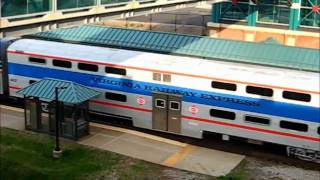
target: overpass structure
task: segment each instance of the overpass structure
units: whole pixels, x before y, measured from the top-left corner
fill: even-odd
[[[112,19],[131,17],[147,14],[173,10],[182,8],[191,7],[204,4],[211,0],[0,0],[1,4],[0,17],[1,15],[0,24],[0,38],[7,37],[17,37],[26,34],[73,26],[84,24],[95,23]]]

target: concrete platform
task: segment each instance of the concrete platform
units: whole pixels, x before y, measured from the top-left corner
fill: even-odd
[[[244,158],[244,156],[196,146],[144,133],[132,130],[93,123],[90,123],[90,135],[79,140],[78,143],[114,152],[139,159],[162,165],[213,176],[222,176],[227,174],[241,162]],[[24,130],[24,113],[23,109],[16,108],[0,105],[0,126],[20,130]]]
[[[0,127],[5,127],[18,130],[24,130],[25,126],[24,115],[24,110],[19,108],[15,108],[6,106],[0,105]]]
[[[111,151],[132,157],[166,166],[204,174],[214,176],[223,176],[227,174],[239,164],[244,158],[244,156],[196,146],[191,145],[167,139],[152,135],[121,128],[110,126],[93,123],[91,123],[91,135],[80,140],[79,143]]]

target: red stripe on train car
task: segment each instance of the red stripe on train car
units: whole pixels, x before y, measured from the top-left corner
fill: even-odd
[[[236,128],[243,129],[260,132],[272,134],[276,134],[277,135],[291,137],[308,140],[313,141],[320,142],[320,138],[318,138],[306,136],[295,134],[288,133],[275,131],[273,130],[264,129],[253,127],[241,125],[229,123],[213,120],[211,120],[199,118],[187,116],[182,116],[183,119],[187,120],[191,120],[196,121],[203,122],[211,124],[215,124],[223,126],[233,127]]]
[[[214,120],[210,120],[201,118],[186,116],[182,115],[182,119],[185,120],[189,120],[213,124],[235,128],[242,129],[259,132],[265,133],[272,134],[294,138],[307,140],[312,141],[320,142],[320,138],[312,137],[301,135],[283,132],[276,131],[272,130],[264,129],[253,127],[235,124]],[[89,101],[93,103],[111,107],[122,108],[137,111],[152,113],[151,109],[140,108],[124,105],[107,102],[103,101],[95,100],[91,100]],[[22,88],[14,86],[10,86],[10,88],[15,89],[22,89]]]

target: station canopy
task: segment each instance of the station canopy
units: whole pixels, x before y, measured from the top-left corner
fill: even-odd
[[[79,27],[65,28],[23,36],[27,38],[46,40],[71,43],[126,49],[149,52],[153,52],[176,55],[196,57],[215,60],[254,64],[293,69],[316,72],[320,72],[320,56],[319,49],[312,49],[286,46],[275,43],[265,42],[258,43],[252,42],[226,40],[207,37],[173,33],[161,32],[155,32],[139,30],[117,28],[93,25],[84,25]]]
[[[34,83],[29,86],[17,91],[18,94],[21,94],[25,96],[37,97],[49,100],[55,100],[55,88],[57,87],[62,88],[62,87],[66,89],[60,89],[58,95],[58,99],[63,102],[66,103],[74,104],[78,104],[100,95],[100,92],[82,85],[69,81],[60,80],[56,79],[46,78]]]

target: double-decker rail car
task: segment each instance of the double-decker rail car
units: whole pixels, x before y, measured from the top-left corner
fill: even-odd
[[[16,91],[29,85],[34,82],[46,77],[73,81],[100,91],[103,95],[90,101],[90,111],[98,113],[118,117],[132,121],[134,126],[199,138],[202,138],[203,132],[212,132],[222,134],[225,139],[231,136],[241,137],[259,141],[280,144],[286,146],[289,154],[305,159],[316,161],[320,161],[320,150],[319,73],[282,68],[268,67],[257,65],[208,60],[197,58],[176,56],[103,47],[98,47],[30,39],[16,40],[7,50],[8,82],[10,96],[19,97]]]

